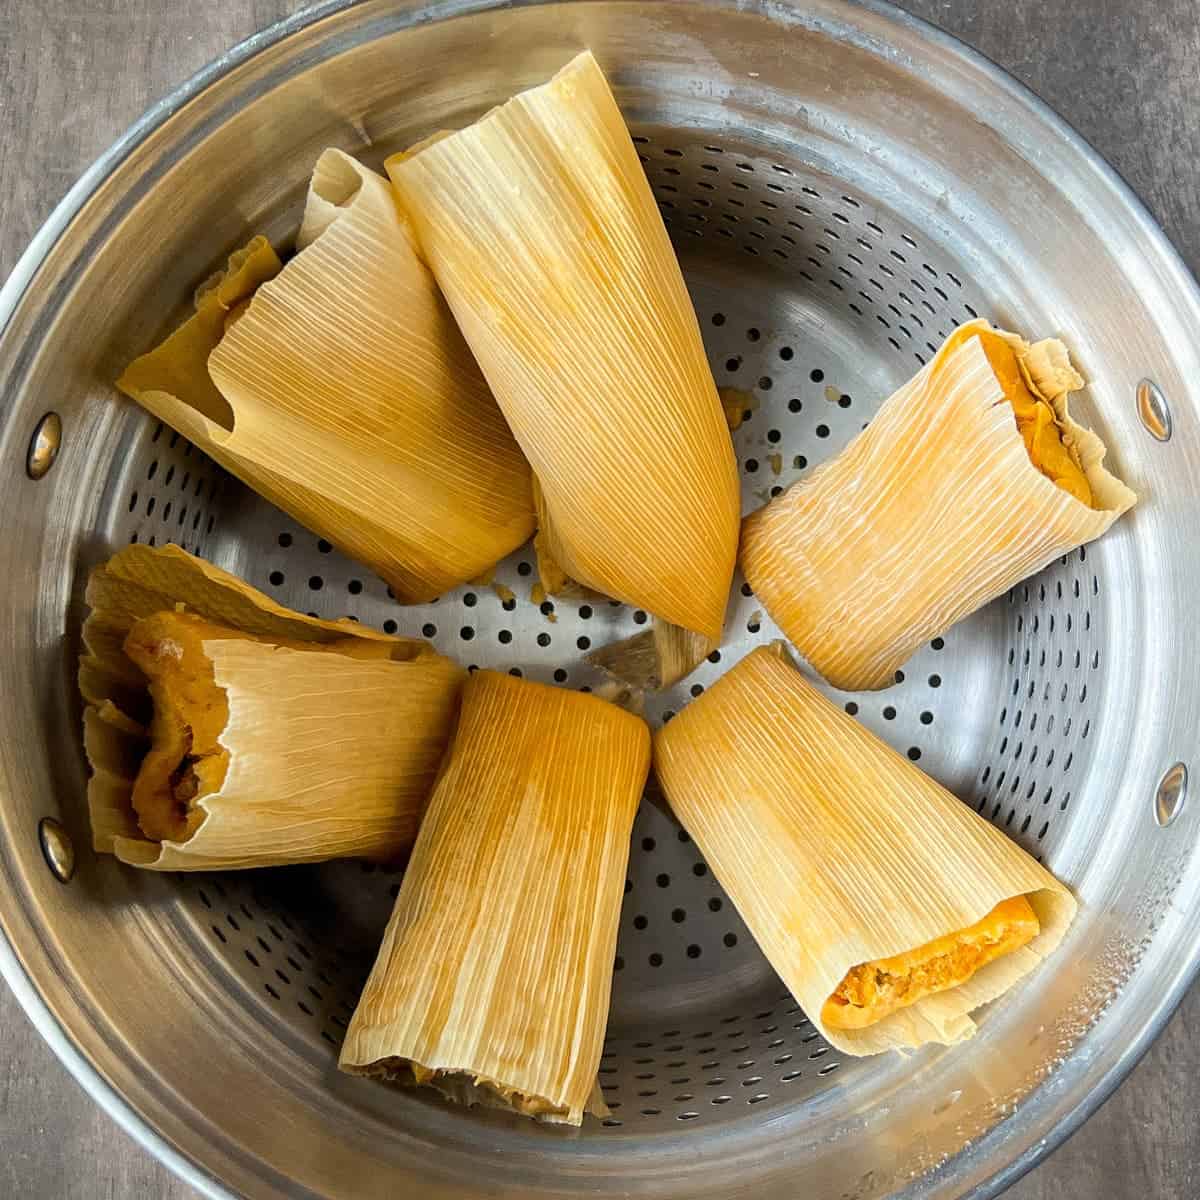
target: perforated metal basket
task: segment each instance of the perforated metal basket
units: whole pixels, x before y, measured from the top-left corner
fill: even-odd
[[[97,1099],[180,1172],[215,1195],[340,1196],[940,1197],[993,1194],[1078,1124],[1122,1077],[1164,1022],[1195,970],[1200,932],[1195,808],[1183,804],[1200,722],[1196,618],[1200,305],[1195,285],[1135,198],[1067,128],[996,69],[930,29],[874,3],[491,4],[453,3],[330,5],[250,41],[149,114],[71,191],[0,294],[0,499],[6,549],[0,608],[0,963],[35,1022]],[[386,153],[442,126],[457,126],[550,73],[586,45],[608,70],[685,268],[719,384],[745,389],[756,407],[735,436],[750,508],[839,450],[959,322],[979,314],[1031,334],[1061,334],[1092,381],[1080,406],[1143,503],[1100,542],[1070,555],[922,649],[885,692],[836,699],[1074,885],[1085,907],[1052,963],[987,1012],[974,1043],[912,1056],[846,1060],[825,1044],[773,974],[687,836],[658,808],[645,804],[634,835],[601,1081],[614,1116],[569,1133],[338,1075],[334,1055],[397,887],[396,875],[355,864],[218,876],[154,877],[89,854],[74,670],[82,582],[89,567],[127,541],[179,542],[301,609],[426,636],[458,659],[576,688],[593,685],[582,651],[634,630],[646,616],[612,604],[533,606],[530,555],[520,552],[499,568],[516,606],[487,589],[463,589],[427,606],[400,608],[378,580],[226,477],[189,445],[116,396],[109,381],[181,316],[192,288],[252,229],[287,240],[316,154],[332,143],[378,163]],[[650,706],[656,723],[775,630],[739,578],[725,646],[694,677]],[[79,863],[65,887],[50,869],[64,849],[43,817],[62,822]]]

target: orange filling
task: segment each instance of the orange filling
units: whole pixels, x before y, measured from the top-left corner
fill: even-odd
[[[1051,405],[1032,391],[1023,373],[1015,351],[1002,337],[992,331],[969,327],[952,334],[946,345],[950,349],[972,337],[978,338],[1006,398],[1011,406],[1030,459],[1035,467],[1058,486],[1089,507],[1093,507],[1092,492],[1082,468],[1062,440],[1062,432]]]
[[[1001,902],[980,921],[967,928],[936,939],[917,948],[889,958],[874,960],[851,968],[822,1008],[822,1021],[832,1029],[859,1029],[873,1024],[893,1012],[930,995],[962,985],[988,963],[1030,942],[1040,932],[1039,920],[1024,895]]]

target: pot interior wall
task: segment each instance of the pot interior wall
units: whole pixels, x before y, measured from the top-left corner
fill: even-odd
[[[130,152],[51,251],[0,340],[0,379],[9,402],[0,485],[9,537],[0,750],[9,939],[55,1013],[99,1070],[155,1128],[228,1184],[261,1193],[383,1195],[417,1179],[431,1196],[510,1188],[525,1194],[925,1194],[982,1180],[1013,1158],[1086,1079],[1079,1047],[1097,1020],[1151,1022],[1153,1004],[1131,1018],[1126,980],[1143,957],[1168,981],[1190,968],[1192,941],[1160,920],[1195,903],[1182,881],[1194,841],[1191,813],[1163,831],[1151,819],[1157,775],[1195,742],[1194,635],[1166,637],[1189,589],[1180,572],[1197,539],[1180,512],[1195,442],[1159,447],[1136,422],[1133,390],[1148,375],[1172,395],[1178,420],[1193,416],[1194,340],[1173,337],[1195,314],[1178,302],[1165,319],[1155,302],[1176,283],[1149,251],[1131,260],[1141,227],[1076,147],[1049,145],[1062,163],[1034,163],[1019,141],[1036,122],[990,74],[921,30],[830,4],[799,13],[678,5],[530,6],[408,26],[414,13],[371,4],[317,23],[231,71]],[[1076,887],[1086,907],[1055,962],[990,1010],[973,1045],[900,1058],[848,1060],[827,1046],[775,976],[689,838],[659,806],[644,804],[634,830],[601,1082],[613,1117],[566,1133],[337,1075],[335,1053],[400,881],[398,874],[352,863],[244,874],[152,877],[89,855],[72,672],[83,580],[89,567],[128,541],[182,543],[296,608],[424,637],[460,661],[572,687],[594,687],[584,650],[638,630],[646,615],[615,604],[532,604],[533,555],[522,549],[496,570],[516,605],[490,587],[465,587],[426,606],[399,607],[380,581],[224,475],[189,444],[121,399],[108,381],[182,316],[191,288],[253,231],[284,241],[294,233],[309,169],[323,146],[336,143],[372,162],[439,127],[461,125],[520,88],[545,78],[585,44],[609,70],[688,280],[718,385],[743,392],[751,411],[735,435],[747,512],[838,452],[959,323],[979,315],[1032,335],[1062,334],[1093,383],[1080,405],[1145,503],[1101,542],[1073,553],[920,650],[886,692],[834,698]],[[720,655],[649,706],[652,723],[664,721],[750,649],[780,635],[738,577]],[[53,813],[74,832],[82,863],[69,888],[50,881],[36,846],[36,820]],[[44,481],[24,477],[23,452],[34,420],[49,408],[65,418],[64,452]],[[1014,109],[1007,132],[982,118],[989,86]],[[999,1121],[1045,1078],[1018,1132]]]

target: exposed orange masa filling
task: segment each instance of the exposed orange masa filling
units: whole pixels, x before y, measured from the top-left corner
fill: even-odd
[[[203,650],[206,641],[243,640],[309,651],[330,651],[357,658],[389,658],[394,644],[350,637],[323,644],[254,636],[182,611],[164,611],[136,621],[124,641],[124,652],[146,675],[153,708],[150,748],[140,766],[132,791],[132,804],[144,836],[152,840],[184,841],[196,831],[206,815],[195,803],[198,798],[221,790],[229,766],[229,754],[219,740],[230,718],[226,691],[216,684],[212,662]]]
[[[822,1008],[822,1021],[833,1029],[857,1029],[872,1025],[888,1015],[923,998],[965,983],[984,965],[1030,942],[1040,932],[1040,923],[1026,897],[1020,896],[1001,902],[976,924],[892,957],[870,961],[851,968]]]
[[[951,349],[973,337],[977,337],[1013,411],[1030,459],[1034,466],[1057,485],[1089,507],[1094,507],[1091,489],[1083,470],[1062,440],[1062,433],[1051,405],[1031,391],[1012,347],[996,333],[978,328],[966,328],[956,331],[947,342],[947,349]]]

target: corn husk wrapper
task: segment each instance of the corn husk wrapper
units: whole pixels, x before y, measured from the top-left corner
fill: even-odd
[[[93,772],[87,790],[95,849],[132,864],[166,871],[262,866],[354,856],[391,860],[407,850],[451,732],[464,672],[421,641],[388,637],[350,621],[324,621],[287,610],[235,577],[171,545],[155,549],[134,544],[95,570],[89,580],[79,679],[85,705],[85,748]],[[181,606],[203,618],[261,637],[322,646],[361,640],[364,658],[304,651],[245,641],[205,642],[217,682],[227,693],[230,717],[220,742],[229,754],[229,770],[220,791],[196,800],[207,816],[186,842],[150,841],[143,836],[131,800],[134,780],[149,746],[150,704],[145,678],[122,651],[123,640],[137,620]]]
[[[480,671],[465,684],[459,729],[426,813],[379,955],[348,1029],[339,1064],[347,1071],[435,1085],[452,1099],[496,1103],[548,1120],[578,1125],[585,1111],[604,1112],[595,1087],[605,1028],[630,832],[649,766],[649,731],[644,721],[595,697]]]
[[[1001,334],[1016,351],[1028,387],[1052,406],[1066,445],[1084,471],[1097,507],[1091,509],[1044,476],[1031,462],[1012,412],[977,337],[940,352],[915,378],[889,398],[869,425],[842,453],[744,520],[740,563],[756,595],[793,645],[833,686],[846,690],[879,689],[891,683],[897,670],[920,645],[1068,551],[1099,536],[1137,500],[1133,492],[1102,467],[1106,449],[1098,436],[1070,420],[1067,394],[1083,385],[1060,341],[1046,340],[1030,346],[1014,334]],[[991,328],[985,320],[964,327]]]
[[[535,555],[540,589],[543,597],[552,596],[580,600],[593,594],[589,590],[570,578],[554,558],[547,543],[547,536],[540,528],[533,540],[533,547]]]
[[[654,618],[649,629],[605,645],[585,656],[585,661],[605,672],[621,687],[642,693],[659,691],[671,687],[689,674],[718,646],[720,640]],[[535,503],[543,523],[533,541],[541,590],[532,597],[537,603],[549,595],[576,600],[588,598],[594,593],[569,576],[553,556],[546,532],[544,500],[535,477],[534,484]]]
[[[627,686],[644,691],[658,691],[672,686],[692,672],[719,645],[719,641],[661,621],[655,621],[650,628],[632,636],[603,646],[585,656],[585,661],[599,668]]]
[[[537,478],[544,500],[540,532],[547,551],[570,579],[710,638],[720,635],[736,550],[740,495],[732,444],[681,272],[621,114],[594,57],[584,52],[545,85],[521,94],[465,130],[431,140],[385,164],[433,271]]]
[[[692,837],[780,977],[828,1042],[852,1055],[957,1042],[975,1033],[970,1012],[1006,991],[1057,947],[1078,907],[1070,892],[1013,842],[821,695],[783,656],[779,647],[756,649],[654,736],[656,774],[676,815]],[[822,1006],[853,966],[902,953],[977,923],[1002,901],[1026,894],[1042,927],[1034,941],[979,969],[966,983],[919,1001],[859,1030],[828,1029],[821,1019]]]
[[[130,364],[117,385],[278,507],[382,575],[402,602],[427,601],[483,572],[526,540],[535,528],[529,470],[427,268],[420,261],[388,183],[340,151],[328,150],[316,165],[295,258],[282,267],[264,238],[256,238],[230,259],[228,271],[200,290],[195,316],[154,351]]]
[[[571,577],[556,558],[550,536],[550,518],[545,499],[536,475],[533,479],[533,495],[538,523],[538,528],[533,540],[533,547],[542,599],[551,595],[566,599],[581,600],[589,596],[601,596]]]

